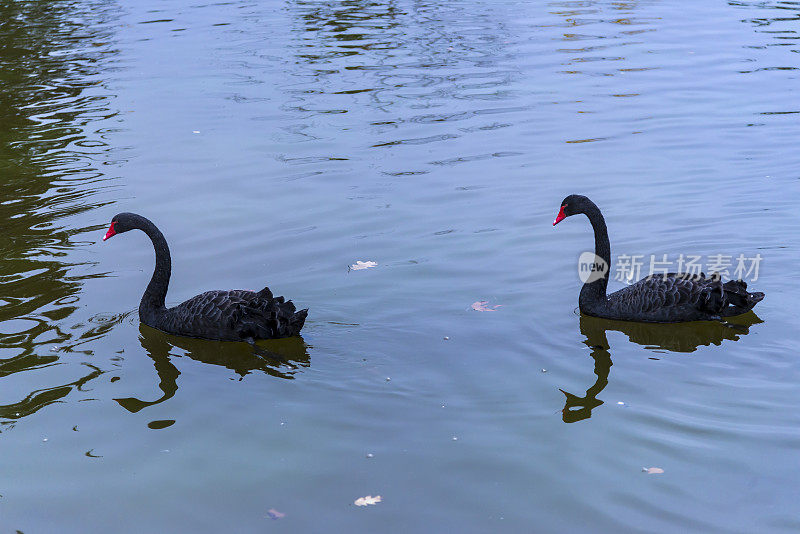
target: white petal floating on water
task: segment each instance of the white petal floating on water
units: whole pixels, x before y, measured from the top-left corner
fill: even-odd
[[[349,270],[360,270],[367,269],[372,267],[376,267],[379,263],[372,261],[360,261],[360,260],[355,263],[349,266]]]
[[[273,508],[272,508],[267,511],[269,517],[274,520],[280,519],[285,517],[286,514],[279,511]]]
[[[382,501],[382,497],[379,495],[375,496],[367,495],[369,496],[357,498],[354,502],[355,506],[361,506],[374,505]]]
[[[476,311],[497,311],[497,309],[503,305],[494,305],[492,306],[488,305],[488,301],[478,301],[471,304],[471,308]]]

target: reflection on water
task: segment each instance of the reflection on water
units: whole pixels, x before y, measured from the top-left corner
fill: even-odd
[[[751,310],[750,312],[739,316],[727,318],[725,322],[717,321],[701,321],[663,324],[655,323],[642,323],[610,320],[586,316],[580,317],[580,331],[588,339],[584,342],[591,347],[598,346],[609,347],[606,337],[606,331],[618,331],[626,334],[631,342],[641,345],[648,349],[661,349],[673,352],[694,352],[699,346],[720,345],[726,340],[738,341],[740,337],[748,334],[750,326],[764,322]]]
[[[291,9],[298,22],[289,47],[294,52],[293,75],[297,82],[284,87],[290,98],[284,109],[293,113],[293,124],[284,127],[286,141],[315,141],[330,135],[319,121],[325,121],[345,135],[352,129],[349,123],[364,120],[357,110],[372,109],[374,113],[368,118],[369,142],[364,146],[380,150],[420,150],[420,145],[437,145],[484,134],[488,130],[507,127],[498,117],[522,111],[526,107],[502,105],[512,94],[509,87],[519,76],[516,66],[507,65],[509,36],[504,22],[497,17],[492,6],[472,5],[469,18],[460,17],[463,6],[431,0],[407,6],[396,2],[295,2]],[[459,154],[455,157],[437,157],[427,165],[449,165],[520,154],[512,151],[486,151],[475,154]],[[295,165],[321,162],[318,156],[301,158],[295,154],[282,159]],[[403,169],[397,176],[413,177],[429,171]],[[479,120],[478,127],[468,127],[462,123]]]
[[[596,382],[590,387],[586,391],[585,395],[581,397],[568,392],[559,388],[562,393],[566,396],[565,406],[562,410],[562,418],[565,423],[571,423],[590,418],[592,410],[604,402],[595,397],[607,386],[610,369],[613,364],[610,354],[605,346],[601,345],[592,345],[587,339],[586,343],[589,344],[592,350],[591,355],[594,361],[594,373],[597,377]]]
[[[32,414],[44,407],[61,400],[74,390],[81,391],[83,386],[90,381],[100,376],[104,372],[89,363],[83,363],[89,370],[88,374],[75,381],[69,383],[34,391],[20,401],[10,404],[0,405],[0,415],[5,421],[0,422],[4,426],[0,428],[12,429],[15,421]]]
[[[800,19],[800,3],[793,1],[728,1],[729,5],[745,9],[755,7],[769,9],[774,9],[775,16],[767,17],[749,17],[741,20],[753,25],[756,32],[766,35],[774,40],[763,45],[750,47],[758,49],[775,46],[786,47],[793,52],[800,52],[800,32],[797,24]],[[798,70],[797,66],[775,66],[756,70]]]
[[[117,115],[110,105],[111,94],[103,87],[101,73],[112,65],[115,53],[112,46],[115,9],[103,2],[0,2],[2,81],[0,85],[0,219],[5,237],[0,243],[0,334],[0,377],[63,363],[62,356],[69,353],[92,354],[80,345],[104,335],[111,326],[107,324],[70,325],[69,318],[76,312],[83,281],[96,275],[81,274],[83,260],[64,260],[67,255],[86,244],[78,236],[90,227],[75,225],[76,216],[108,203],[102,196],[109,183],[97,166],[108,161],[111,150],[105,140],[114,131],[98,124]],[[0,416],[11,418],[23,417],[69,394],[100,374],[94,365],[85,365],[82,379],[46,388],[40,382],[29,388],[33,391],[22,400],[0,407]]]
[[[637,4],[625,2],[604,3],[591,1],[574,1],[551,3],[551,13],[564,21],[553,25],[570,29],[563,32],[564,45],[557,49],[558,53],[566,54],[568,58],[563,64],[569,68],[562,73],[574,75],[609,76],[658,68],[651,64],[632,67],[626,61],[624,52],[627,48],[642,44],[641,33],[657,31],[658,19],[637,14]],[[637,96],[636,93],[627,93],[620,91],[616,96]]]
[[[250,373],[256,371],[261,371],[277,378],[293,379],[294,375],[311,364],[306,344],[301,337],[264,341],[255,346],[244,343],[211,341],[167,334],[140,323],[139,332],[139,341],[152,361],[159,380],[158,386],[162,393],[156,400],[146,401],[135,398],[123,398],[115,399],[122,407],[134,414],[146,407],[161,403],[173,397],[178,391],[177,380],[180,372],[170,359],[171,356],[187,356],[192,359],[206,364],[222,366],[232,370],[240,376],[240,380]]]
[[[584,342],[591,350],[591,356],[594,362],[594,373],[597,377],[595,383],[587,389],[584,396],[578,396],[561,389],[566,397],[565,405],[562,411],[563,422],[570,423],[590,418],[593,409],[604,403],[596,397],[607,385],[612,362],[606,332],[611,331],[618,331],[627,335],[630,341],[651,350],[691,353],[701,346],[720,345],[726,340],[738,341],[740,337],[748,334],[750,326],[764,322],[752,311],[750,312],[730,319],[726,322],[705,321],[665,324],[640,323],[610,320],[582,315],[580,317],[580,331],[585,338]]]
[[[0,0],[0,219],[4,232],[0,288],[0,419],[4,456],[8,485],[0,487],[3,525],[26,532],[52,531],[53,517],[69,532],[179,531],[191,516],[203,532],[264,530],[264,508],[281,509],[293,531],[393,531],[523,532],[535,523],[545,532],[629,532],[799,531],[790,470],[799,443],[798,370],[790,321],[796,261],[796,100],[796,5],[771,0],[734,3],[555,1],[549,2],[298,0],[287,2],[133,2]],[[627,253],[763,253],[764,326],[742,325],[637,325],[584,318],[573,328],[572,259],[557,251],[591,241],[581,229],[552,237],[552,205],[570,192],[584,192],[618,208],[608,215]],[[178,258],[174,298],[188,298],[202,288],[246,287],[264,280],[315,309],[314,349],[296,340],[252,347],[172,337],[143,327],[126,310],[139,299],[151,265],[149,247],[94,247],[103,230],[85,231],[120,211],[157,213]],[[586,421],[613,391],[622,391],[633,408]],[[347,503],[370,492],[386,492],[386,503],[359,514]],[[506,306],[494,314],[465,314],[464,303],[491,297]],[[355,260],[377,261],[378,269],[346,274]],[[583,424],[558,426],[550,410],[565,407],[564,421],[585,419]],[[666,468],[659,478],[639,475],[642,464]],[[84,277],[112,272],[116,283]],[[747,485],[752,474],[764,477],[756,488]],[[750,507],[730,504],[745,495]],[[99,513],[74,515],[88,505]]]

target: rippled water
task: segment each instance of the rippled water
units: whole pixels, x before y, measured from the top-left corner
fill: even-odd
[[[0,273],[0,527],[25,532],[323,531],[384,532],[797,532],[800,528],[797,451],[800,444],[800,367],[795,346],[798,269],[798,69],[800,2],[727,3],[450,1],[230,3],[149,2],[127,5],[93,1],[0,2],[0,212],[5,235]],[[592,246],[591,230],[583,217],[551,225],[561,199],[572,192],[590,195],[606,214],[614,255],[761,255],[759,277],[751,286],[768,294],[756,311],[729,324],[636,325],[578,317],[576,258]],[[152,268],[152,247],[141,232],[99,241],[110,218],[119,211],[137,211],[155,220],[171,244],[174,268],[169,300],[176,303],[206,289],[269,286],[311,310],[303,338],[262,343],[283,360],[256,357],[247,345],[176,338],[140,325],[135,310]],[[353,506],[355,498],[380,494],[384,501],[367,509]],[[347,271],[357,260],[378,262],[373,269]],[[664,474],[644,474],[642,467],[660,467]],[[478,300],[497,310],[473,311]],[[272,522],[270,508],[286,515]]]

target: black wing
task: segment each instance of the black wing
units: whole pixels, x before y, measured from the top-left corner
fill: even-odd
[[[297,312],[293,303],[285,301],[283,297],[274,297],[267,287],[258,292],[243,290],[221,291],[209,291],[196,296],[166,311],[160,318],[156,327],[171,333],[201,338],[242,341],[293,336],[299,334],[307,314],[307,309]]]
[[[738,315],[747,311],[763,298],[763,293],[747,293],[745,281],[732,281],[723,284],[718,276],[692,275],[684,273],[670,273],[666,275],[656,275],[648,277],[628,287],[609,295],[609,305],[623,319],[657,322],[670,322],[717,319],[724,316]]]

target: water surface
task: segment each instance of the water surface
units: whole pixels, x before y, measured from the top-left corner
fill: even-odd
[[[800,527],[797,452],[800,441],[800,368],[796,350],[798,155],[798,4],[794,2],[663,3],[647,2],[320,1],[120,4],[74,0],[57,2],[0,2],[0,157],[4,260],[0,272],[0,467],[0,527],[24,532],[333,531],[368,532],[796,532]],[[755,312],[729,324],[633,325],[577,316],[577,257],[592,246],[592,233],[584,217],[551,225],[562,198],[573,192],[589,195],[606,214],[614,254],[762,256],[755,288],[768,294]],[[140,325],[135,310],[152,268],[152,248],[143,233],[132,233],[101,243],[107,222],[119,211],[140,212],[158,223],[171,245],[174,269],[168,300],[174,304],[206,289],[269,287],[311,310],[302,338],[261,344],[282,358],[258,358],[247,345],[180,339]],[[381,504],[361,509],[352,503],[365,495],[382,495]],[[502,306],[492,313],[472,310],[478,300]],[[374,269],[348,271],[357,260],[378,262]],[[642,467],[660,467],[664,474],[646,475]],[[273,522],[270,508],[286,515]]]

